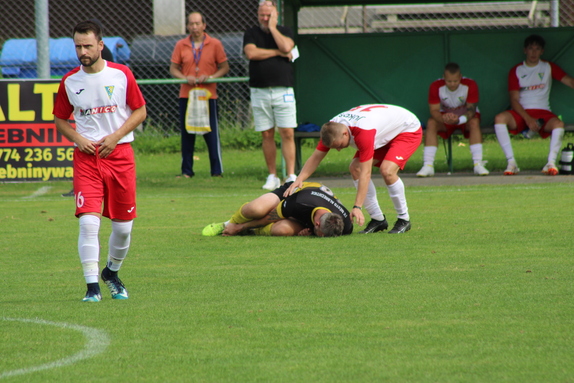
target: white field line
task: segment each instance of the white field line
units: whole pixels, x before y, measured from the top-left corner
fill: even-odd
[[[53,187],[49,186],[45,186],[41,187],[33,193],[30,195],[22,198],[33,198],[38,197],[45,194],[49,192],[49,190]]]
[[[93,357],[104,352],[110,343],[110,338],[105,331],[93,328],[62,322],[53,322],[40,319],[10,318],[2,317],[0,320],[55,326],[64,329],[68,329],[81,332],[86,337],[87,341],[83,349],[74,355],[52,362],[44,364],[0,373],[0,379],[21,375],[32,373],[37,371],[53,369],[73,364],[81,360]]]

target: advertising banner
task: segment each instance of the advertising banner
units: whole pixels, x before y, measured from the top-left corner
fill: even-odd
[[[74,147],[72,143],[57,131],[52,113],[59,82],[52,80],[0,80],[0,182],[46,181],[55,180],[71,180],[73,176],[72,162]]]

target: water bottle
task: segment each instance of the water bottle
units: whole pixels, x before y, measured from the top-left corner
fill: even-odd
[[[568,143],[566,147],[562,150],[561,154],[559,174],[574,174],[573,168],[574,166],[574,143]]]
[[[521,132],[524,138],[529,139],[533,138],[536,133],[528,128]],[[544,119],[540,118],[541,119],[537,119],[537,123],[540,129],[541,129],[544,127],[545,123]]]

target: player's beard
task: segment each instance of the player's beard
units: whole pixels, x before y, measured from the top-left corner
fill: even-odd
[[[85,67],[90,67],[96,63],[99,59],[101,57],[97,56],[91,57],[87,55],[84,55],[79,58],[80,63]]]

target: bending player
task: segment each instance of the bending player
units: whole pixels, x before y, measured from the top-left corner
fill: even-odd
[[[282,196],[293,182],[288,182],[273,191],[265,194],[250,202],[243,205],[227,222],[210,224],[203,229],[202,234],[206,236],[231,236],[246,233],[252,231],[255,235],[274,236],[303,236],[314,235],[322,237],[329,237],[352,234],[353,226],[349,212],[334,195],[330,189],[318,183],[306,182],[291,195],[286,198]]]
[[[386,184],[398,218],[394,226],[388,233],[393,234],[404,233],[412,228],[406,200],[404,185],[398,174],[421,143],[422,127],[416,116],[408,110],[394,105],[372,104],[359,106],[339,114],[321,127],[321,138],[315,150],[306,162],[295,182],[290,186],[285,195],[287,196],[294,192],[317,168],[330,149],[340,150],[350,146],[356,150],[349,168],[357,191],[351,215],[361,227],[364,223],[363,205],[372,219],[365,229],[358,233],[372,233],[382,231],[388,228],[388,223],[378,203],[376,189],[371,177],[372,168],[377,167]]]

